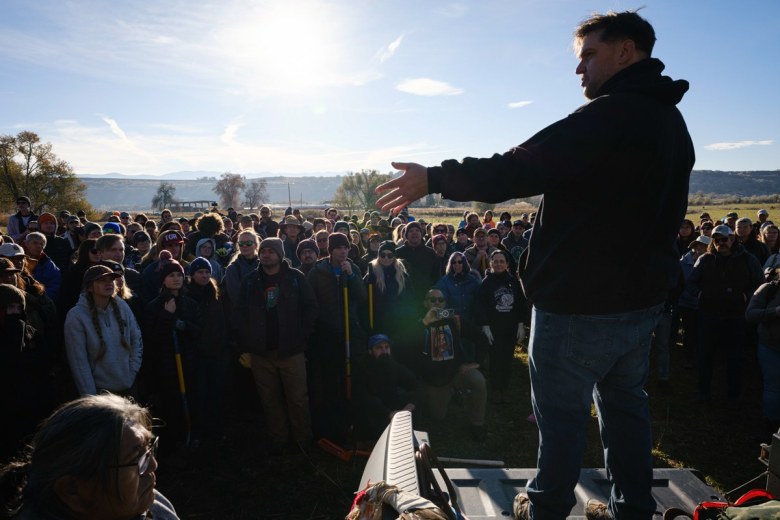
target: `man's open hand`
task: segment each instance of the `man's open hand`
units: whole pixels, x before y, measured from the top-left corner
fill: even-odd
[[[377,187],[375,191],[379,194],[384,193],[378,200],[376,204],[382,211],[390,211],[394,214],[398,214],[406,206],[428,194],[428,187],[427,168],[417,163],[408,163],[392,162],[393,167],[404,172],[401,176],[385,183]]]

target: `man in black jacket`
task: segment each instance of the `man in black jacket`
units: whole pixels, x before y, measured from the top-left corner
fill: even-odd
[[[532,400],[541,437],[537,476],[516,500],[515,515],[522,518],[565,518],[573,507],[592,395],[600,415],[607,469],[613,484],[609,505],[589,503],[585,513],[589,518],[630,517],[649,518],[653,515],[651,437],[648,403],[643,387],[647,375],[650,339],[667,293],[676,280],[677,268],[674,239],[685,213],[690,172],[694,162],[694,149],[683,118],[676,107],[689,85],[661,75],[664,64],[651,56],[655,38],[653,27],[633,11],[595,15],[584,21],[575,31],[575,48],[580,61],[575,72],[582,77],[584,96],[591,101],[510,151],[484,159],[447,160],[439,167],[426,168],[415,163],[392,163],[405,174],[377,188],[387,192],[377,203],[384,210],[396,211],[428,193],[440,193],[448,199],[493,202],[544,194],[534,225],[522,281],[527,297],[534,305],[530,351],[531,360]],[[647,247],[628,252],[620,241],[593,246],[593,222],[610,222],[613,236],[631,236],[633,221],[613,217],[631,213],[645,216],[650,224],[644,228]]]
[[[288,443],[290,433],[294,441],[303,447],[312,439],[305,354],[307,340],[313,330],[318,308],[313,290],[302,273],[285,262],[284,248],[281,239],[273,237],[262,240],[259,249],[259,264],[256,271],[245,276],[241,284],[241,293],[238,311],[241,316],[238,335],[240,351],[251,354],[251,368],[266,418],[269,436],[277,449]]]

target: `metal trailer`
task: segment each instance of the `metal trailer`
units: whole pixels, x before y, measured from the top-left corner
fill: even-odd
[[[484,468],[446,468],[446,473],[454,485],[458,503],[464,515],[471,520],[505,519],[512,518],[512,503],[516,494],[524,490],[528,482],[535,474],[536,469]],[[396,414],[390,424],[377,442],[366,464],[358,489],[364,489],[368,484],[383,481],[398,486],[401,490],[420,495],[420,485],[414,453],[422,442],[429,444],[427,433],[413,430],[410,412],[401,412]],[[723,496],[705,483],[700,473],[691,469],[659,469],[654,470],[653,488],[652,493],[658,505],[655,517],[660,519],[667,508],[676,507],[692,512],[699,502],[711,500],[724,500]],[[610,491],[610,485],[604,469],[582,469],[575,493],[578,501],[569,518],[574,519],[584,518],[583,504],[591,497],[607,502]],[[780,448],[776,448],[777,455],[775,481],[780,484]],[[780,437],[776,433],[774,445],[780,444]],[[444,483],[437,475],[440,487],[446,490]],[[397,518],[392,516],[386,514],[384,518]]]

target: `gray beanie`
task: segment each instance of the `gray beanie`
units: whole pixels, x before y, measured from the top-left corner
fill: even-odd
[[[270,237],[264,239],[260,242],[259,249],[268,248],[272,249],[279,255],[280,259],[285,259],[285,254],[282,239],[275,237]]]

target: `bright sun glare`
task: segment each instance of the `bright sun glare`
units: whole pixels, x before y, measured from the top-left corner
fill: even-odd
[[[336,40],[336,24],[318,2],[268,2],[252,11],[246,12],[218,30],[216,35],[224,58],[233,64],[236,79],[241,79],[249,93],[260,94],[265,91],[286,92],[305,92],[336,81],[336,69],[340,56],[339,46]]]

